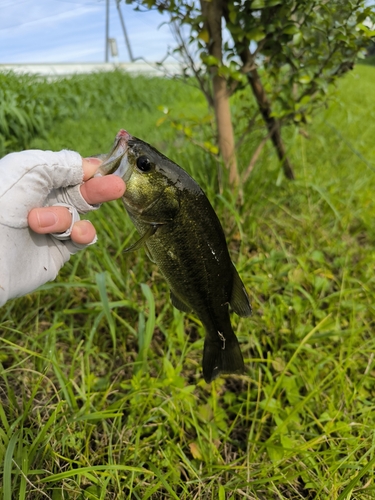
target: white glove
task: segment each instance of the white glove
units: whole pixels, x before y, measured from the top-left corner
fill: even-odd
[[[69,237],[72,226],[79,218],[77,211],[82,214],[97,208],[101,205],[91,205],[85,201],[80,190],[83,179],[82,157],[78,153],[66,150],[59,152],[31,150],[9,154],[0,160],[0,307],[9,299],[20,296],[30,292],[46,282],[54,279],[62,266],[69,260],[70,256],[88,245],[77,245]],[[70,227],[61,240],[61,235],[38,234],[30,229],[28,223],[28,214],[32,208],[56,205],[66,206],[72,215],[72,221]],[[96,238],[90,244],[95,242]]]

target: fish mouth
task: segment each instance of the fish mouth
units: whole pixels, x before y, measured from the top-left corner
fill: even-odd
[[[102,163],[98,170],[99,175],[106,175],[113,174],[123,178],[126,183],[131,174],[131,168],[129,168],[128,157],[129,140],[133,138],[128,132],[123,129],[121,129],[116,136],[115,141],[111,150]]]

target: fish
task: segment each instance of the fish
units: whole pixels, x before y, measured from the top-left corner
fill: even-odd
[[[244,372],[244,362],[239,343],[231,325],[229,305],[238,316],[249,317],[252,312],[248,293],[230,257],[223,229],[218,217],[204,192],[195,180],[183,169],[149,144],[122,129],[118,133],[112,148],[99,169],[101,175],[115,174],[121,176],[127,185],[122,200],[127,212],[141,238],[125,250],[130,251],[145,247],[147,255],[158,267],[169,286],[171,302],[179,311],[192,312],[198,317],[205,329],[205,335],[202,364],[204,380],[209,383],[222,374],[240,374]]]

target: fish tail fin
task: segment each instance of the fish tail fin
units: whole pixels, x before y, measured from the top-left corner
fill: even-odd
[[[230,337],[229,334],[225,339],[222,333],[217,334],[214,341],[211,336],[205,338],[203,357],[203,375],[206,382],[209,383],[221,374],[227,374],[244,373],[244,362],[237,338],[232,330]]]

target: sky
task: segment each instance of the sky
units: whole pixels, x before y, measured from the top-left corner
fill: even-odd
[[[105,34],[106,0],[0,0],[0,64],[9,63],[56,63],[105,62]],[[169,47],[174,45],[173,38],[166,18],[157,12],[135,12],[133,7],[122,0],[121,9],[134,58],[143,58],[149,62],[157,62],[163,59]],[[115,1],[110,0],[109,37],[117,40],[118,62],[129,62],[130,58],[126,45]]]

